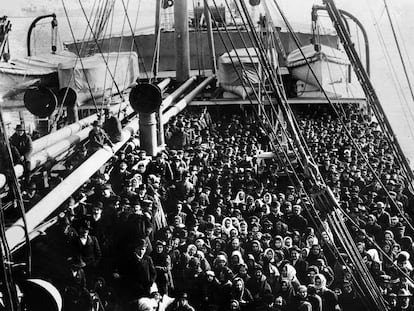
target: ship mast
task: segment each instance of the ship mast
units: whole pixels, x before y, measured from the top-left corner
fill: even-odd
[[[174,4],[174,21],[175,29],[176,63],[176,78],[177,82],[183,82],[187,80],[190,76],[190,52],[189,37],[188,14],[187,1],[176,1]]]

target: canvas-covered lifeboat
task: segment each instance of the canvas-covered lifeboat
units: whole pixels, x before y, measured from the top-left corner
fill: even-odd
[[[350,63],[345,53],[337,49],[323,45],[316,46],[311,44],[301,48],[302,52],[298,49],[294,50],[288,55],[287,62],[287,66],[290,70],[292,77],[298,81],[296,86],[298,96],[309,97],[320,96],[320,90],[317,79],[329,95],[335,95],[340,97],[344,96],[342,89],[350,86]],[[307,60],[317,77],[312,74],[306,61]]]

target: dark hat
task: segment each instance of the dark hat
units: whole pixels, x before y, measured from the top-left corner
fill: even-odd
[[[95,202],[93,205],[94,209],[95,208],[103,209],[104,206],[102,202],[98,201],[99,202]]]
[[[147,241],[144,239],[138,239],[135,243],[135,248],[147,247],[148,245]]]
[[[82,219],[84,220],[80,221],[79,226],[79,228],[82,228],[90,230],[91,229],[90,222],[90,221],[86,219]]]
[[[16,131],[23,130],[24,132],[25,129],[24,125],[20,124],[17,124],[15,129]]]
[[[76,268],[83,268],[87,265],[86,264],[82,259],[82,258],[78,256],[76,257],[69,257],[67,260],[70,265]]]

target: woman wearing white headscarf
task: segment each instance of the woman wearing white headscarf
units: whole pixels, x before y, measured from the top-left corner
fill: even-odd
[[[235,228],[234,227],[232,223],[232,219],[229,217],[225,217],[222,222],[222,232],[226,234],[228,238],[230,235],[230,231]]]
[[[242,204],[246,204],[246,195],[244,191],[240,190],[241,191],[238,191],[234,200],[233,199],[233,203],[237,206]]]
[[[274,262],[275,253],[273,249],[269,248],[268,248],[264,251],[263,256],[263,274],[265,275],[270,286],[273,288],[278,280],[280,275],[279,271],[275,265]]]
[[[232,252],[230,258],[230,264],[229,262],[230,267],[235,274],[237,270],[239,265],[241,264],[245,264],[244,260],[240,251],[236,250]]]
[[[334,291],[326,287],[326,279],[324,275],[320,274],[316,274],[315,279],[315,286],[317,290],[317,294],[322,298],[322,310],[325,311],[336,310],[340,310],[338,303],[338,298]]]

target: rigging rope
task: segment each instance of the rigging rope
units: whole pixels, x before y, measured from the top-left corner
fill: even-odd
[[[124,0],[121,0],[123,7],[128,23],[131,33],[133,39],[133,43],[137,52],[139,59],[143,60],[142,61],[142,64],[146,78],[149,79],[149,75],[146,69],[144,59],[141,55],[136,39],[134,30],[132,27],[131,21],[130,21],[128,13]]]
[[[402,87],[402,83],[399,81],[399,77],[394,66],[393,67],[392,59],[388,50],[387,45],[377,22],[374,23],[374,25],[378,39],[379,39],[381,48],[382,48],[383,56],[386,60],[387,66],[391,74],[391,78],[393,83],[396,90],[400,90],[394,93],[396,93],[402,108],[404,112],[404,117],[407,121],[407,124],[410,130],[410,133],[414,136],[413,128],[412,128],[410,120],[408,120],[408,114],[409,112],[410,115],[412,120],[414,120],[414,116],[407,99],[404,91]],[[375,22],[375,18],[371,8],[370,12]],[[408,113],[406,113],[405,113],[407,109]],[[405,108],[404,106],[405,103]]]
[[[401,209],[390,194],[388,190],[385,186],[380,178],[373,168],[368,159],[363,153],[359,146],[357,145],[350,132],[347,128],[342,118],[339,118],[344,129],[347,135],[351,140],[353,145],[358,152],[364,160],[373,174],[374,176],[383,188],[386,193],[387,197],[391,199],[391,201],[399,212],[402,217],[406,222],[409,227],[414,231],[414,227],[404,214]],[[279,10],[279,11],[293,38],[306,63],[317,83],[323,94],[333,109],[338,118],[340,115],[338,111],[323,88],[314,71],[310,65],[308,60],[304,54],[299,41],[290,24],[287,20],[277,3],[274,1]]]
[[[246,70],[234,44],[234,43],[230,35],[227,27],[225,21],[221,21],[223,25],[232,48],[234,50],[243,71],[247,71]],[[259,105],[265,110],[264,106],[262,106],[262,102],[259,95],[256,94],[255,87],[249,79],[245,79],[249,82],[251,88],[254,92],[254,94]],[[254,63],[253,58],[247,47],[247,46],[239,29],[238,31],[241,39],[246,49],[247,54],[251,62]],[[267,92],[266,97],[271,105],[271,109],[276,109],[274,105],[271,104],[272,100]],[[253,67],[258,77],[260,77],[259,69],[254,66]],[[275,129],[272,126],[273,136],[277,137],[276,127]],[[268,124],[272,124],[270,118],[266,115]],[[217,30],[220,36],[220,30],[217,24],[216,26]],[[241,82],[244,81],[243,77],[238,76]],[[284,128],[282,127],[285,135],[288,136]],[[214,0],[214,4],[217,11],[217,5]],[[296,153],[294,146],[292,146],[292,150]],[[230,56],[230,59],[234,67],[233,61]],[[280,116],[276,110],[276,116]],[[225,46],[224,40],[222,38],[223,45]],[[247,88],[245,90],[246,94],[248,94]],[[279,121],[282,125],[282,120],[279,119]],[[300,158],[298,154],[296,154],[297,158]],[[209,7],[210,13],[211,15],[212,13]],[[230,53],[229,49],[226,48],[229,52]],[[237,68],[236,70],[237,74],[238,74]],[[300,162],[301,166],[303,164]],[[227,1],[226,2],[228,5]],[[258,52],[257,53],[258,56]]]
[[[298,182],[302,189],[302,184],[296,172],[294,167],[286,153],[283,147],[281,149],[290,165],[295,176],[298,181]],[[236,55],[239,59],[239,63],[240,61],[240,59],[236,50]],[[267,130],[268,129],[265,124],[263,129]],[[240,80],[241,78],[237,70],[236,71],[236,72],[239,77]],[[280,157],[278,153],[276,153],[276,155],[280,160]],[[220,36],[223,42],[224,47],[225,45],[224,41],[222,38],[220,34]],[[280,145],[279,139],[278,141],[277,139],[277,135],[275,138],[279,144]],[[271,144],[275,145],[274,144],[273,140],[271,140]],[[234,63],[231,58],[231,60],[234,67],[235,67]],[[256,109],[255,110],[256,114],[259,116]],[[318,224],[315,228],[319,228]],[[287,171],[288,175],[289,176],[290,176],[289,172]],[[287,169],[288,168],[284,167],[285,170],[287,170]],[[243,83],[243,87],[245,88],[245,86]],[[255,92],[255,96],[257,97],[257,95]],[[259,122],[261,119],[259,117]],[[259,103],[260,105],[260,101],[258,101]],[[267,115],[264,116],[267,117]],[[305,193],[306,195],[306,190]]]
[[[97,113],[99,113],[99,112],[96,101],[93,94],[85,69],[82,59],[82,58],[79,53],[80,52],[77,44],[76,40],[71,23],[70,22],[66,6],[64,0],[61,0],[64,11],[68,22],[71,35],[74,41],[76,51],[78,56],[76,59],[77,60],[79,59],[84,76],[88,86],[88,90],[90,94],[94,106]],[[76,67],[76,63],[75,61],[75,65]]]
[[[414,91],[412,87],[412,84],[409,77],[404,59],[402,53],[398,39],[396,35],[396,33],[391,17],[386,0],[383,0],[385,8],[391,27],[395,43],[398,51],[405,76],[407,81],[411,96],[414,102]]]
[[[106,59],[105,58],[100,45],[96,36],[92,29],[81,0],[78,0],[79,3],[84,16],[86,18],[88,26],[91,32],[92,32],[93,38],[101,56],[105,64],[106,68],[112,79],[114,83],[118,93],[123,99],[123,95],[117,84],[113,75],[111,71],[108,63]]]
[[[361,82],[361,85],[369,102],[372,106],[374,112],[381,128],[384,133],[389,145],[394,150],[394,155],[398,160],[402,170],[404,171],[411,192],[414,192],[414,174],[409,165],[407,159],[406,159],[399,143],[395,136],[390,123],[381,105],[378,97],[368,76],[363,67],[354,47],[350,42],[349,37],[339,13],[334,4],[333,0],[325,0],[327,10],[332,20],[335,21],[334,25],[336,29],[337,33],[341,40],[350,60],[354,67],[356,75]]]
[[[109,42],[108,44],[109,48],[111,48],[112,36],[113,25],[114,19],[114,11],[112,6],[112,10],[110,28],[108,23],[106,23],[106,27],[103,36],[105,37],[107,33],[109,27]],[[107,71],[105,71],[104,85],[103,88],[103,98],[101,106],[101,110],[103,114],[103,112],[106,99],[106,94],[107,88],[106,90],[107,76]],[[111,85],[110,94],[110,98],[111,100],[112,93],[113,83]],[[114,72],[114,76],[116,76],[117,62],[115,65]],[[107,61],[109,61],[110,53],[108,53],[107,56]],[[120,54],[117,54],[117,60],[119,55]],[[107,103],[110,104],[110,103],[111,102]]]

